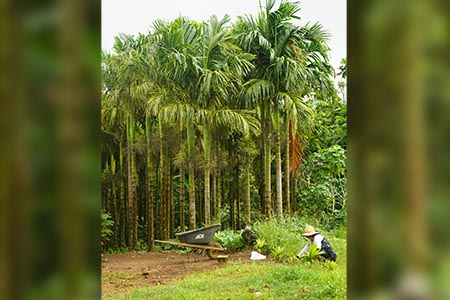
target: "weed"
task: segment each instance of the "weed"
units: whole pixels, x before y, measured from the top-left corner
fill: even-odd
[[[268,245],[265,239],[263,238],[259,238],[256,240],[255,249],[265,254],[269,253]]]
[[[284,247],[278,246],[276,248],[271,251],[271,254],[276,260],[281,261],[285,256],[285,251]]]

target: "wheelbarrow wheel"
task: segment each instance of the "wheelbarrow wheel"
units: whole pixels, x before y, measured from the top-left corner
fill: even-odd
[[[219,257],[223,251],[216,250],[212,249],[208,249],[207,252],[208,257],[211,259],[218,259],[218,255]],[[219,243],[215,242],[213,242],[208,245],[215,247],[222,247]]]

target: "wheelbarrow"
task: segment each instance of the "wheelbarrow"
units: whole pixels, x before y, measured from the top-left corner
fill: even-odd
[[[164,241],[160,240],[155,240],[155,242],[168,244],[177,246],[181,246],[185,247],[202,249],[207,250],[207,254],[209,258],[214,259],[222,260],[226,260],[227,256],[223,255],[223,254],[226,249],[216,242],[211,242],[217,229],[219,228],[220,224],[212,225],[175,234],[181,242]]]

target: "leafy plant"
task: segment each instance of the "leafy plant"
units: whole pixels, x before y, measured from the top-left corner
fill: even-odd
[[[285,251],[284,247],[278,246],[276,248],[271,251],[271,255],[277,260],[283,260],[283,259],[285,256]]]
[[[216,232],[216,233],[214,237],[214,241],[219,243],[224,247],[230,250],[239,250],[245,248],[246,244],[242,236],[241,237],[242,231],[239,231],[225,230],[223,231]]]
[[[311,262],[319,258],[321,254],[324,254],[325,252],[321,250],[318,249],[314,244],[310,243],[309,251],[305,254],[301,256],[301,259],[303,259],[308,262]]]
[[[255,249],[256,249],[263,253],[267,253],[269,252],[268,247],[268,245],[265,239],[263,238],[259,238],[256,240]]]
[[[101,247],[105,247],[111,236],[113,232],[111,228],[114,226],[114,222],[111,218],[110,214],[103,211],[101,213]]]

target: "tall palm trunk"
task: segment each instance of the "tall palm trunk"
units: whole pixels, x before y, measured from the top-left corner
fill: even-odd
[[[136,182],[136,164],[134,151],[135,125],[133,116],[130,113],[128,120],[128,188],[128,201],[129,209],[128,213],[129,233],[129,245],[131,249],[135,249],[137,244],[137,215]]]
[[[278,111],[275,115],[276,128],[275,133],[276,138],[275,145],[275,154],[276,176],[276,199],[277,215],[281,217],[283,215],[282,194],[282,175],[281,152],[281,141],[280,126],[279,115]]]
[[[125,189],[123,169],[123,151],[122,140],[120,140],[119,147],[119,169],[120,169],[119,173],[120,185],[119,197],[120,205],[119,203],[120,211],[119,234],[119,247],[126,247],[126,234],[127,212],[127,205],[125,195]]]
[[[118,234],[117,236],[118,226],[118,219],[117,201],[118,196],[117,198],[116,180],[115,182],[116,176],[116,161],[113,154],[111,153],[110,159],[111,165],[111,172],[112,176],[111,187],[111,208],[110,206],[112,219],[114,222],[113,229],[113,233],[111,237],[111,243],[115,248],[117,245],[117,240]]]
[[[193,150],[194,136],[194,132],[193,125],[188,123],[187,126],[187,131],[188,153],[188,177],[189,185],[188,189],[189,197],[189,229],[196,229],[196,215],[195,200],[196,202],[195,193],[195,178],[193,160],[192,154]]]
[[[167,173],[166,180],[167,205],[167,228],[168,238],[172,236],[175,222],[175,218],[173,206],[174,206],[173,201],[173,190],[172,169],[172,163],[171,165],[170,160],[171,154],[170,149],[167,149],[166,162]]]
[[[213,216],[215,217],[218,215],[220,207],[220,170],[216,167],[213,173]],[[220,151],[217,141],[216,143],[215,160],[216,162],[220,162]]]
[[[154,170],[152,158],[152,150],[151,137],[150,133],[151,127],[150,116],[147,114],[145,118],[146,130],[147,154],[147,197],[146,201],[147,211],[147,235],[148,251],[151,251],[154,245],[154,229],[153,208],[154,199],[153,192],[153,178]]]
[[[232,198],[233,203],[232,216],[232,230],[237,230],[239,225],[239,219],[238,215],[239,209],[239,162],[237,162],[235,167],[234,169],[234,173],[232,187],[233,187],[234,195]]]
[[[179,213],[180,225],[181,231],[185,231],[185,226],[186,228],[185,221],[185,213],[184,209],[185,205],[185,170],[183,165],[181,165],[180,168],[180,183],[179,198],[180,196],[179,205]]]
[[[284,172],[284,176],[285,203],[285,211],[287,216],[291,216],[290,192],[290,166],[289,161],[290,157],[290,153],[289,149],[290,145],[289,124],[288,120],[287,122],[286,120],[286,132],[285,138],[286,136],[285,153],[285,157],[284,161],[285,165]]]
[[[250,165],[248,165],[246,169],[246,173],[245,190],[246,216],[246,225],[250,226],[251,222],[251,204],[250,181]]]
[[[164,135],[162,122],[160,119],[158,124],[160,139],[160,150],[159,148],[160,156],[160,183],[159,187],[160,191],[160,200],[161,206],[160,217],[161,215],[160,229],[163,239],[168,239],[167,222],[168,222],[167,205],[168,207],[167,186],[167,173],[166,175],[167,169],[166,164],[164,144]]]
[[[263,141],[264,165],[264,214],[266,218],[270,218],[271,206],[271,153],[270,140],[269,123],[267,119],[264,119]]]
[[[211,171],[210,160],[211,138],[211,134],[209,126],[205,123],[204,130],[204,165],[205,163],[204,170],[204,219],[205,225],[209,225],[210,221],[210,179]]]

